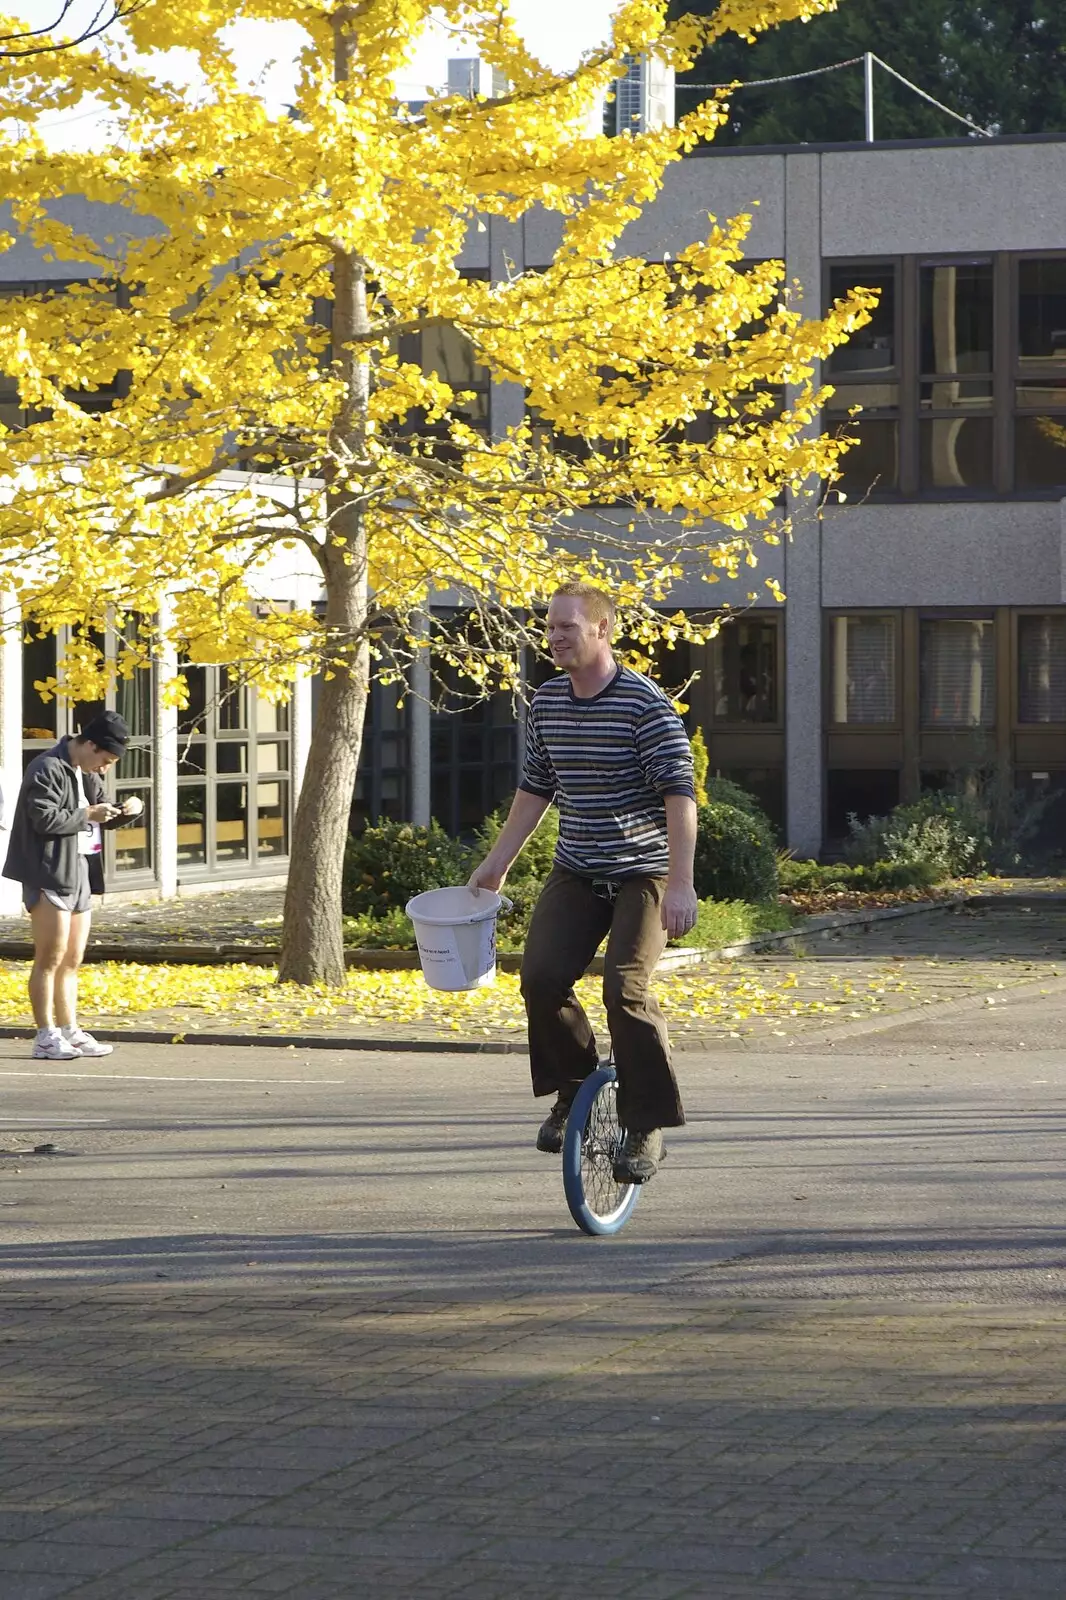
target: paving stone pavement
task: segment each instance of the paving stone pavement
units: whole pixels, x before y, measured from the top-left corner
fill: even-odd
[[[190,1600],[269,1595],[315,1600],[413,1596],[713,1596],[717,1600],[849,1600],[853,1597],[1061,1596],[1066,1590],[1062,1363],[1066,1313],[1044,1312],[710,1303],[681,1306],[662,1294],[529,1296],[469,1302],[398,1296],[363,1302],[353,1295],[174,1292],[141,1286],[136,1292],[6,1293],[0,1360],[4,1445],[0,1481],[0,1590],[7,1600]]]
[[[93,942],[124,942],[135,951],[138,946],[178,946],[183,943],[220,943],[277,944],[285,892],[283,887],[251,887],[192,895],[164,901],[117,902],[106,898],[94,908],[91,938]],[[0,941],[30,940],[28,917],[21,915],[0,917]]]

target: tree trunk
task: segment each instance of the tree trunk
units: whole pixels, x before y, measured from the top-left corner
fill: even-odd
[[[332,667],[324,679],[294,823],[284,910],[279,980],[301,984],[322,983],[339,986],[345,979],[341,897],[344,854],[369,684],[369,652],[365,636],[352,652],[349,662]],[[332,633],[362,634],[366,612],[365,565],[347,567],[339,559],[333,564],[341,570],[327,576],[327,625]]]
[[[343,397],[330,431],[329,462],[325,468],[327,529],[319,557],[326,589],[326,658],[320,699],[295,819],[284,911],[279,981],[341,985],[345,977],[342,920],[343,861],[369,685],[368,606],[368,558],[365,504],[359,488],[358,467],[367,463],[367,426],[371,387],[370,362],[358,340],[370,327],[365,264],[357,254],[338,245],[333,248],[333,369],[343,378]],[[337,92],[345,95],[355,43],[353,9],[340,5],[333,16]]]

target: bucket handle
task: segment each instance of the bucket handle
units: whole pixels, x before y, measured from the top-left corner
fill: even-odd
[[[514,902],[503,894],[499,894],[501,904],[500,909],[510,912],[514,909]],[[474,889],[475,896],[479,891]]]

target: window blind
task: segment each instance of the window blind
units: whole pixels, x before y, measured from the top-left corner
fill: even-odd
[[[896,716],[896,630],[893,618],[887,616],[853,617],[834,618],[832,665],[833,723],[863,725],[892,723]]]
[[[1018,624],[1019,701],[1019,721],[1024,724],[1066,723],[1066,615],[1030,615],[1020,617]]]
[[[995,726],[995,682],[994,627],[990,620],[964,619],[938,619],[922,621],[920,641],[920,712],[922,728],[943,729]]]

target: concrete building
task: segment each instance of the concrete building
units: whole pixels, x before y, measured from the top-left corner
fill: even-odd
[[[700,151],[668,170],[663,194],[628,230],[624,243],[633,252],[660,259],[705,231],[708,217],[752,213],[748,249],[752,259],[781,258],[813,314],[854,283],[881,288],[875,320],[834,357],[825,375],[839,390],[821,425],[836,428],[854,403],[864,406],[843,486],[847,500],[818,507],[789,496],[794,539],[764,556],[759,575],[779,578],[788,604],[760,603],[704,651],[681,652],[665,666],[680,681],[699,670],[688,718],[707,734],[713,769],[743,782],[763,799],[795,851],[811,855],[845,831],[847,815],[878,813],[963,769],[993,764],[1018,787],[1066,789],[1066,217],[1066,134],[1014,138]],[[531,215],[520,228],[496,223],[472,241],[467,267],[495,273],[504,255],[532,269],[549,261],[559,233],[555,218]],[[433,749],[431,808],[454,826],[463,820],[454,771],[458,756],[441,737]],[[514,421],[515,391],[504,388],[486,398],[493,430]],[[708,590],[697,582],[674,591],[675,604],[705,610]],[[481,772],[494,734],[487,709],[482,715]]]
[[[1019,787],[1066,789],[1066,211],[1066,135],[1038,137],[698,152],[669,169],[663,194],[627,231],[626,248],[659,260],[707,231],[707,218],[751,212],[751,259],[782,258],[812,314],[853,283],[880,286],[879,311],[824,374],[839,391],[822,425],[837,426],[852,403],[864,406],[840,504],[793,502],[794,540],[766,553],[756,578],[779,578],[788,603],[759,602],[706,649],[680,650],[663,662],[667,683],[698,674],[687,719],[705,730],[713,767],[759,794],[798,854],[814,854],[845,829],[847,812],[877,813],[966,767],[994,764]],[[123,690],[118,704],[136,732],[120,785],[145,797],[146,826],[109,836],[109,881],[114,890],[175,892],[285,873],[291,813],[310,729],[313,687],[304,682],[288,711],[227,693],[224,668],[194,672],[194,705],[180,723],[147,681]],[[454,832],[467,831],[513,790],[521,759],[521,728],[507,699],[431,711],[426,660],[402,710],[392,689],[373,689],[356,804],[362,816],[437,817]],[[5,794],[16,788],[24,761],[77,715],[33,689],[54,670],[54,641],[23,637],[15,625],[0,645],[0,758]],[[493,219],[470,239],[463,268],[494,277],[548,263],[558,238],[557,220],[537,213],[514,225]],[[516,422],[523,400],[514,386],[491,384],[460,341],[436,331],[421,356],[474,392],[474,419],[495,433]],[[0,259],[0,293],[61,274],[21,244]],[[313,600],[310,573],[279,567],[269,579],[272,599]],[[694,577],[671,602],[706,612],[710,593],[742,604],[747,585],[711,591]],[[83,227],[113,232],[114,218],[72,199]]]
[[[611,135],[642,132],[665,126],[673,126],[675,121],[675,70],[655,54],[627,58],[627,69],[624,76],[616,81],[613,100],[602,109],[604,131]]]

